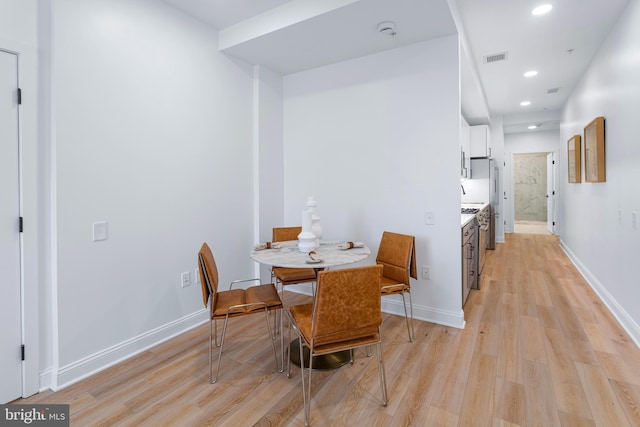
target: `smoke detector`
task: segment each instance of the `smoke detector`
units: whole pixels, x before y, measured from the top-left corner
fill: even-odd
[[[391,21],[385,21],[378,24],[378,30],[381,34],[385,34],[394,37],[397,33],[395,27],[395,23]]]

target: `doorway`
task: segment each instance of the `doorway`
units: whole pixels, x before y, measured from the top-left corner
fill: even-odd
[[[513,198],[514,204],[513,208],[514,232],[530,234],[553,234],[555,225],[554,153],[544,152],[537,153],[513,153]]]
[[[22,351],[22,325],[21,240],[19,227],[20,209],[20,156],[18,90],[18,55],[9,51],[0,50],[0,223],[0,283],[2,295],[0,299],[0,360],[0,403],[6,403],[22,395],[23,376]]]

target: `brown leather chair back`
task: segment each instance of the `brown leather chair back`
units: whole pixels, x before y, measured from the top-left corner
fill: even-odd
[[[302,226],[296,226],[292,227],[274,227],[272,231],[272,242],[280,242],[287,241],[298,240],[298,236],[302,230]]]
[[[380,284],[383,267],[379,265],[361,267],[318,272],[318,284],[312,324],[312,337],[314,346],[349,341],[362,337],[369,337],[378,333],[378,328],[382,321],[381,312]]]
[[[207,243],[203,243],[202,247],[198,253],[199,263],[199,272],[201,280],[202,294],[204,305],[206,308],[209,300],[209,296],[212,296],[211,309],[210,313],[214,313],[217,302],[218,272],[215,260],[210,248]]]
[[[410,277],[417,279],[417,275],[415,249],[415,237],[413,236],[384,231],[382,237],[378,252],[376,259],[376,263],[384,266],[383,276],[403,284],[410,286]]]

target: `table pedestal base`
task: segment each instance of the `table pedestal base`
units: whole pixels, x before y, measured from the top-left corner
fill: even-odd
[[[313,363],[313,370],[329,370],[336,369],[350,362],[351,359],[349,350],[344,350],[339,352],[316,356],[314,356]],[[301,366],[300,357],[300,339],[295,339],[290,344],[290,361],[299,366]],[[305,364],[304,368],[308,368],[309,352],[309,348],[303,345],[303,355]]]

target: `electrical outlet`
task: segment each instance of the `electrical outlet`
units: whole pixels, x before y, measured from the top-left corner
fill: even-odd
[[[195,282],[196,284],[200,284],[200,279],[199,268],[196,268],[195,271]]]
[[[431,278],[431,270],[430,266],[422,266],[422,278],[426,280],[430,280]]]
[[[181,287],[183,288],[191,285],[190,274],[189,272],[183,272],[181,275]]]
[[[637,214],[634,210],[631,214],[631,219],[632,227],[633,229],[637,229]]]

